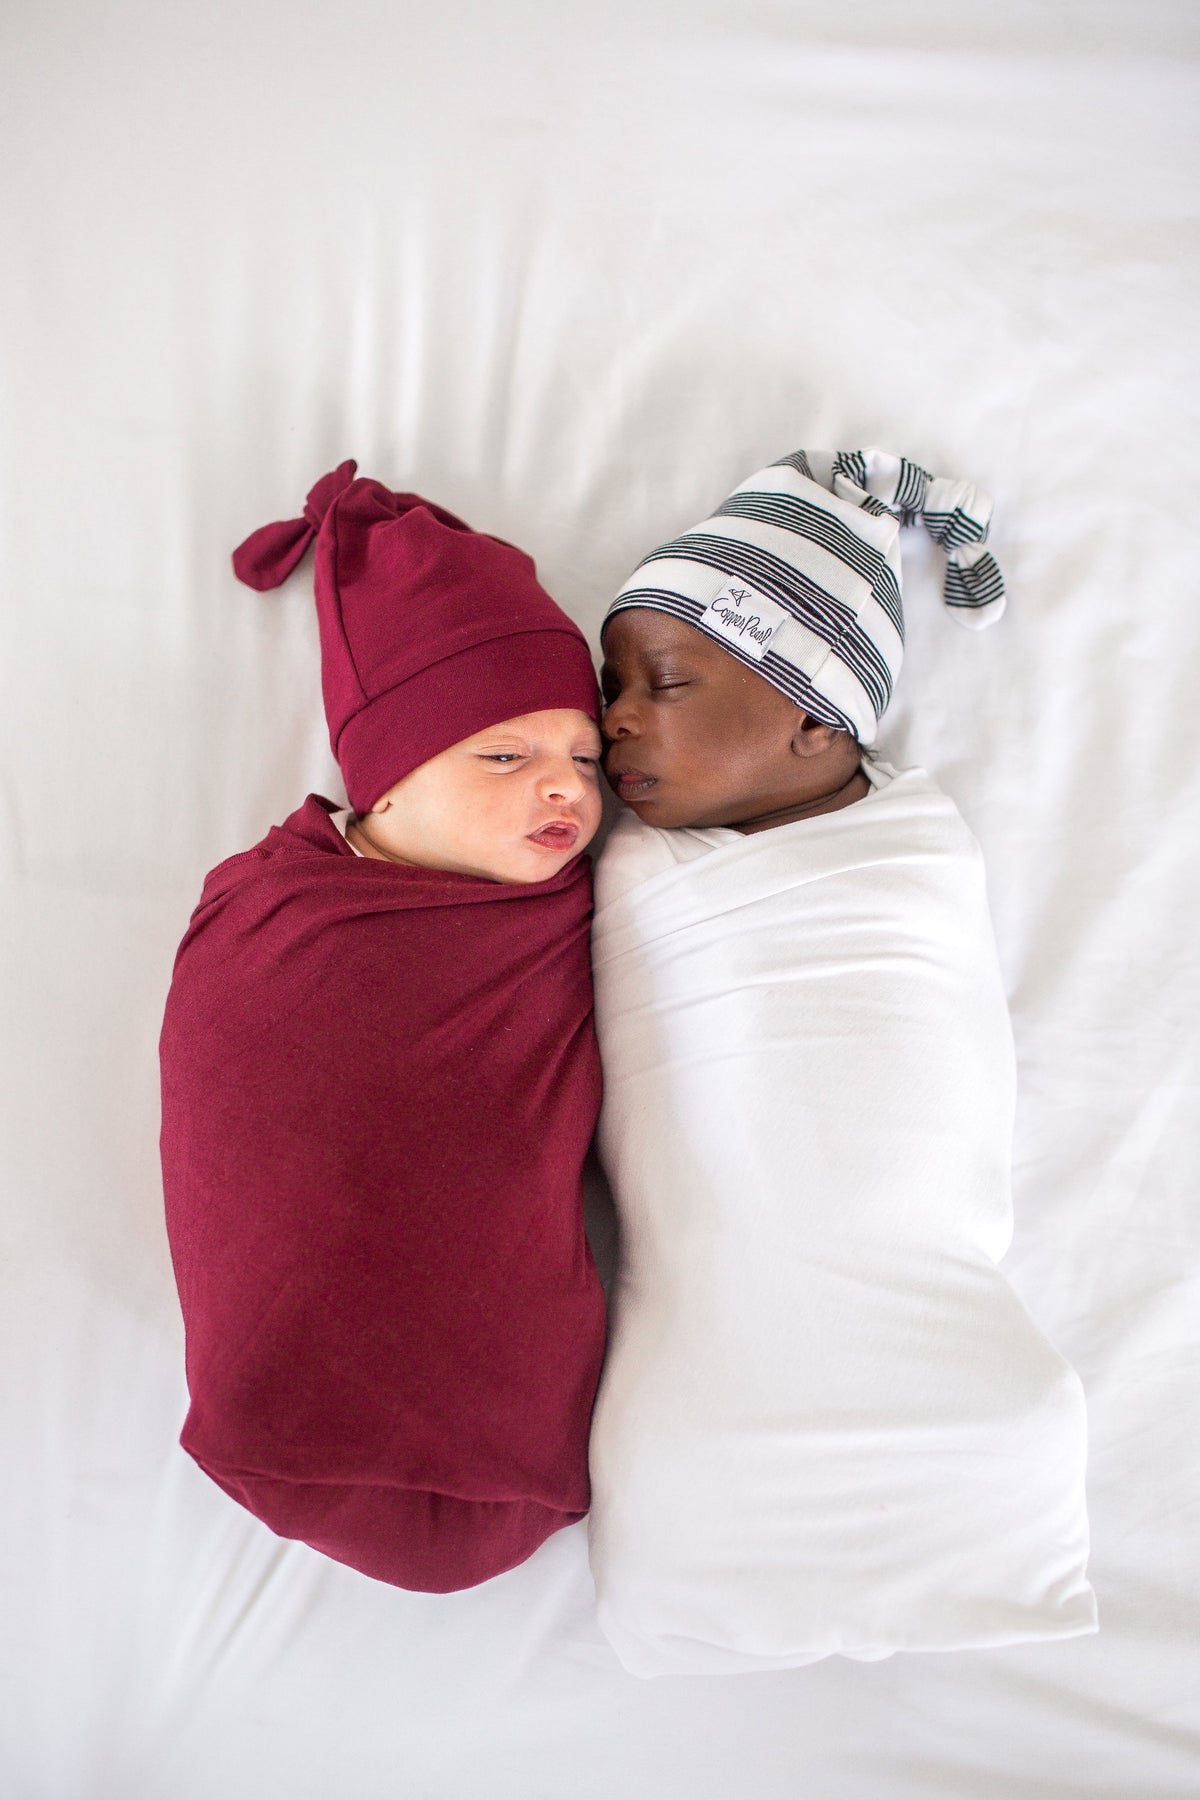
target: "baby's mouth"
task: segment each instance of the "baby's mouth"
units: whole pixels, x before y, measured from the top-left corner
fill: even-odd
[[[559,852],[572,849],[579,835],[579,826],[563,821],[553,821],[542,827],[537,831],[527,834],[528,840],[546,849]]]
[[[638,769],[610,769],[608,773],[611,784],[620,798],[628,803],[644,797],[656,784],[658,778]]]

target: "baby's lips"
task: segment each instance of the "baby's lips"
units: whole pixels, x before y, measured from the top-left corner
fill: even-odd
[[[577,824],[563,821],[552,821],[534,832],[527,834],[530,840],[547,848],[558,849],[568,849],[574,846],[581,832]]]
[[[631,789],[656,783],[658,777],[638,769],[625,768],[608,770],[608,777],[611,785],[619,792],[623,789]]]

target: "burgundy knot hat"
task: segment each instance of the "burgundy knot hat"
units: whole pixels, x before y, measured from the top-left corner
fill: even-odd
[[[377,481],[355,477],[357,463],[347,460],[311,488],[301,518],[267,525],[251,534],[232,555],[239,580],[260,592],[283,584],[316,540],[315,596],[320,632],[323,695],[332,749],[342,771],[351,807],[360,815],[400,779],[450,746],[508,718],[550,709],[578,709],[598,721],[599,699],[591,656],[583,634],[537,582],[534,561],[510,543],[472,530],[449,512],[414,494],[392,492]]]

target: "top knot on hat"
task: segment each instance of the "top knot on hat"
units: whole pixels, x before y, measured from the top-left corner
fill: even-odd
[[[393,492],[377,481],[356,477],[356,463],[349,459],[318,481],[309,492],[301,518],[266,525],[250,535],[232,555],[237,578],[260,592],[281,585],[315,543],[314,590],[320,631],[323,691],[331,745],[342,770],[351,806],[361,814],[402,777],[455,743],[510,718],[542,710],[577,709],[598,720],[599,700],[590,652],[583,634],[538,583],[533,560],[506,541],[473,531],[460,518],[415,494]]]
[[[937,477],[902,456],[873,447],[860,450],[836,453],[831,463],[832,490],[868,511],[886,512],[906,525],[920,523],[948,555],[943,598],[962,623],[974,629],[983,629],[1000,618],[1006,605],[1003,578],[991,552],[984,548],[993,512],[992,498],[968,481]]]
[[[308,493],[301,518],[267,525],[252,533],[233,553],[233,566],[239,580],[257,591],[266,591],[279,587],[294,570],[313,541],[332,503],[353,481],[357,468],[355,460],[347,460],[319,480]]]
[[[851,451],[797,451],[746,479],[709,519],[646,556],[612,602],[608,615],[635,606],[667,611],[711,636],[814,717],[871,744],[903,660],[904,628],[899,540],[901,526],[920,522],[948,555],[943,599],[959,621],[975,629],[994,623],[1004,611],[1005,591],[999,568],[985,544],[992,516],[992,499],[969,482],[932,476],[919,465],[895,453],[872,447]]]

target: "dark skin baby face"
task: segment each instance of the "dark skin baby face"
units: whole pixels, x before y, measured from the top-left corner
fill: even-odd
[[[613,790],[647,823],[668,828],[726,826],[750,833],[847,806],[870,792],[861,770],[859,746],[850,735],[814,721],[773,686],[697,628],[653,609],[631,608],[613,615],[603,634],[604,768]]]

